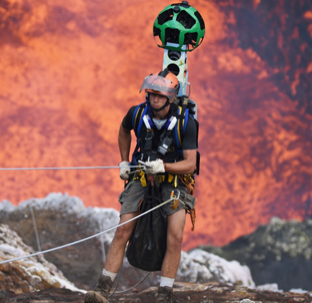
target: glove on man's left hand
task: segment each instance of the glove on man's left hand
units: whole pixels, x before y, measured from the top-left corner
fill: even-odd
[[[165,169],[163,160],[159,159],[158,159],[154,161],[147,161],[146,163],[146,167],[145,172],[148,174],[152,174],[165,173]]]

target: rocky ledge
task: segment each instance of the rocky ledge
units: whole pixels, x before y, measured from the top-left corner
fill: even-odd
[[[26,201],[15,207],[7,201],[0,203],[0,266],[0,303],[11,302],[51,303],[56,302],[83,302],[84,292],[94,286],[102,267],[101,263],[112,238],[113,231],[102,237],[95,237],[93,242],[83,243],[50,253],[36,255],[36,257],[24,257],[35,252],[36,246],[42,250],[77,240],[111,227],[118,223],[118,213],[114,210],[85,208],[81,200],[61,194],[52,194],[45,198]],[[174,290],[175,302],[200,302],[212,303],[216,302],[237,303],[312,302],[312,292],[306,292],[296,289],[286,292],[281,291],[277,284],[268,284],[256,287],[248,267],[236,261],[227,261],[209,252],[200,249],[196,249],[187,253],[183,251]],[[274,250],[274,260],[281,262],[288,246],[293,257],[298,256],[293,254],[298,238],[293,225],[301,225],[293,221],[291,231],[293,241],[287,246],[280,244],[289,241],[288,225],[285,221],[274,219],[264,232],[251,237],[255,241],[243,241],[245,245],[236,244],[234,251],[237,257],[251,258],[255,259],[262,252],[267,260],[267,249],[271,255]],[[154,302],[159,278],[157,272],[152,274],[141,284],[130,291],[124,292],[119,291],[133,285],[147,275],[129,265],[125,260],[118,289],[110,298],[110,302]],[[301,241],[302,245],[297,248],[299,256],[303,254],[308,263],[310,259],[309,250],[311,246],[309,241]],[[303,225],[306,231],[299,238],[306,239],[305,235],[312,225],[310,221]],[[265,270],[271,273],[275,268],[266,263]],[[283,250],[282,259],[277,258],[280,246]],[[15,262],[9,261],[16,257],[23,257]],[[232,248],[227,254],[234,254]],[[36,235],[35,224],[38,231],[37,240]],[[265,283],[272,282],[269,278]],[[308,277],[304,276],[308,282]]]
[[[3,201],[0,205],[0,261],[2,250],[6,255],[2,257],[7,260],[13,257],[17,251],[19,255],[32,253],[41,247],[41,251],[53,248],[85,238],[116,226],[119,221],[119,214],[115,209],[86,208],[79,198],[61,194],[53,193],[42,199],[31,199],[14,206],[8,201]],[[87,241],[58,250],[44,254],[44,258],[52,264],[71,282],[77,287],[84,290],[92,289],[97,282],[103,267],[105,256],[114,234],[115,230],[111,230],[107,233]],[[242,266],[236,261],[227,261],[217,256],[201,250],[195,250],[189,253],[182,252],[181,261],[176,280],[181,282],[204,283],[215,281],[222,283],[240,284],[250,287],[255,287],[248,266]],[[121,273],[120,285],[125,288],[133,286],[145,277],[147,272],[131,267],[125,257]],[[158,285],[161,272],[153,272],[140,286],[145,289]],[[0,289],[8,290],[11,284],[6,283],[6,287],[0,285]],[[6,277],[13,275],[13,271],[6,270]],[[16,232],[14,237],[9,230]],[[28,284],[33,287],[32,279]],[[25,285],[20,292],[25,292]],[[1,278],[1,266],[0,268],[0,280]],[[21,241],[26,244],[20,245]],[[13,244],[12,239],[16,239]]]
[[[204,284],[175,283],[174,293],[174,297],[175,302],[184,302],[217,303],[221,302],[232,303],[278,303],[283,302],[287,303],[302,302],[308,303],[312,301],[312,292],[301,294],[288,292],[284,293],[280,292],[251,289],[243,286],[233,286],[225,284],[209,282]],[[42,291],[17,295],[3,292],[0,292],[0,303],[10,302],[19,303],[33,302],[31,303],[76,302],[83,302],[83,298],[84,294],[80,292],[76,292],[66,289],[61,289],[51,288]],[[133,302],[138,303],[149,303],[154,302],[156,296],[157,288],[152,287],[142,291],[134,291],[120,294],[116,293],[110,297],[109,302],[114,303],[120,302],[127,303]]]

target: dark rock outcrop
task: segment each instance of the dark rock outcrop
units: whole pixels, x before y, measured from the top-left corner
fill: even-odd
[[[228,260],[236,260],[250,268],[253,279],[257,285],[268,283],[277,283],[280,289],[288,290],[294,288],[300,288],[308,290],[312,290],[311,279],[312,281],[312,219],[307,219],[302,222],[294,220],[288,222],[277,218],[272,218],[269,224],[261,226],[253,233],[249,235],[243,236],[223,247],[201,246],[200,248],[206,251],[210,252]]]

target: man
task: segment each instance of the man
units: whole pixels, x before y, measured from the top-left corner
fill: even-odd
[[[187,194],[185,185],[181,182],[177,182],[180,175],[193,174],[196,167],[197,144],[196,139],[196,126],[193,118],[189,115],[183,136],[181,152],[176,147],[171,133],[165,126],[176,120],[178,107],[175,102],[179,89],[179,81],[174,74],[165,69],[158,74],[154,74],[146,77],[140,91],[145,90],[147,94],[146,109],[140,132],[138,135],[139,147],[133,155],[132,163],[136,164],[138,160],[146,161],[146,179],[153,180],[158,176],[164,176],[164,180],[160,186],[162,201],[169,200],[171,191],[176,188],[181,192],[179,206],[174,211],[168,203],[163,207],[167,216],[167,247],[161,269],[161,279],[156,302],[172,302],[173,284],[179,266],[186,214],[185,205],[190,205],[194,208],[195,198]],[[121,156],[120,171],[120,177],[127,181],[132,175],[132,179],[121,194],[118,200],[121,204],[120,223],[126,222],[139,214],[138,210],[139,204],[143,197],[146,189],[137,177],[131,174],[129,158],[131,139],[131,131],[133,127],[134,116],[138,106],[133,106],[124,118],[120,127],[118,141]],[[88,292],[85,296],[85,303],[103,303],[108,302],[108,295],[112,284],[123,261],[125,247],[135,227],[136,219],[118,228],[109,249],[105,265],[95,290]],[[175,177],[170,179],[165,177],[170,175]],[[165,133],[170,135],[166,137]]]

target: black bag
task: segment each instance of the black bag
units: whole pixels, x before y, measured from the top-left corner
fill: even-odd
[[[166,250],[167,238],[167,218],[163,209],[163,207],[161,207],[139,218],[130,239],[127,249],[126,255],[129,263],[133,266],[146,271],[160,271]],[[140,207],[139,212],[143,213],[162,203],[160,196],[160,189],[155,184],[154,186],[148,181],[146,192]]]

